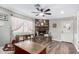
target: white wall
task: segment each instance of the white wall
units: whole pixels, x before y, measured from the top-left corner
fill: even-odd
[[[79,50],[79,16],[78,14],[77,21],[77,37],[76,44],[77,42],[78,52]]]
[[[65,41],[69,42],[73,42],[74,39],[73,34],[73,23],[74,17],[65,17],[67,18],[54,19],[49,21],[49,33],[50,31],[53,38],[52,40]],[[66,23],[71,24],[71,29],[70,30],[66,32],[62,32],[63,28],[63,25],[66,24],[68,24]],[[57,24],[57,27],[55,28],[54,29],[52,24],[55,23]]]
[[[60,37],[60,21],[56,20],[52,19],[54,20],[49,20],[49,33],[50,33],[52,37],[52,41],[53,39],[56,40],[61,40],[59,39]],[[57,25],[57,27],[55,28],[53,28],[53,24],[56,23]]]
[[[1,26],[0,27],[0,47],[5,45],[5,44],[10,42],[10,26],[9,21],[0,21],[1,22],[4,24]],[[0,9],[0,14],[3,14],[8,16],[9,14],[1,8]],[[10,19],[8,18],[7,18],[8,20]]]
[[[76,48],[78,51],[79,53],[79,12],[77,12],[77,18],[76,22],[77,28],[75,34],[75,41],[74,46],[75,44]]]
[[[5,44],[10,42],[10,27],[8,23],[8,21],[4,21],[4,25],[0,27],[0,46],[4,46]]]
[[[60,31],[61,39],[60,37],[61,41],[73,42],[71,43],[75,42],[72,40],[74,40],[73,33],[73,18],[72,21],[69,17],[69,20],[62,20],[61,23],[61,28],[60,26],[61,30],[61,33]],[[63,27],[67,25],[65,24],[69,24],[70,26],[70,30],[69,30],[66,28]]]

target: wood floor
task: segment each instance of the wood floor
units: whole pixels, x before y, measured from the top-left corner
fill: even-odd
[[[66,42],[61,41],[61,42],[56,41],[52,41],[48,46],[47,49],[47,53],[50,54],[76,54],[77,52],[76,48],[75,47],[72,43]]]
[[[79,54],[76,49],[74,45],[72,43],[66,42],[60,41],[62,42],[56,41],[53,40],[52,42],[48,44],[46,51],[47,54],[77,54],[78,53]],[[1,55],[1,51],[0,53]]]

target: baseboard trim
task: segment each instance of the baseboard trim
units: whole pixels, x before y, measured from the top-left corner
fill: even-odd
[[[76,44],[74,44],[78,52],[79,52],[79,49]]]

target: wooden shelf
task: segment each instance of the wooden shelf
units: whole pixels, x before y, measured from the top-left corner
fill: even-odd
[[[48,33],[49,29],[49,20],[42,20],[42,21],[41,23],[39,19],[36,19],[35,22],[35,33],[37,31],[39,34],[40,36],[40,32],[44,34]],[[42,26],[41,24],[42,22]]]

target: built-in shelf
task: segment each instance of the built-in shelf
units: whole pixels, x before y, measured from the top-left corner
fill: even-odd
[[[40,35],[43,34],[41,35],[48,34],[49,28],[49,20],[40,19],[36,19],[35,22],[35,33],[36,35]]]

